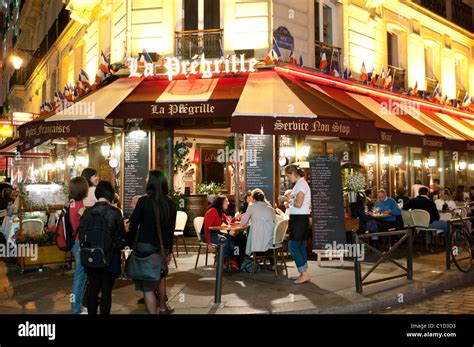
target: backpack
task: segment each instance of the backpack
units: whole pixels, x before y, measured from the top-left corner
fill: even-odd
[[[69,207],[64,207],[62,210],[60,215],[56,224],[55,234],[54,238],[58,249],[65,252],[69,252],[73,248],[76,238],[72,226],[70,222],[70,211]]]
[[[105,216],[106,210],[100,211],[92,207],[82,218],[78,229],[80,245],[80,257],[81,265],[87,268],[106,268],[111,264],[113,245],[112,236],[108,221]]]

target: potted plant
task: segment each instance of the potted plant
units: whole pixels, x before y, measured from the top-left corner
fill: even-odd
[[[71,261],[71,253],[66,253],[58,249],[55,243],[54,236],[55,238],[55,226],[45,228],[44,232],[30,234],[26,234],[19,230],[16,233],[14,237],[17,247],[21,247],[21,245],[27,245],[31,247],[31,245],[37,245],[38,250],[36,259],[28,257],[21,257],[17,258],[17,263],[20,267],[22,273],[26,266],[38,266],[42,267],[44,265],[62,263],[66,261]]]
[[[209,184],[203,183],[197,185],[196,188],[196,192],[199,194],[207,194],[208,198],[208,201],[211,203],[214,199],[224,187],[223,184],[218,184],[214,182],[210,182]]]
[[[355,203],[357,200],[357,193],[363,191],[366,185],[366,179],[364,175],[359,172],[356,172],[356,173],[349,175],[346,176],[345,181],[344,191],[348,193],[349,204],[350,203]]]

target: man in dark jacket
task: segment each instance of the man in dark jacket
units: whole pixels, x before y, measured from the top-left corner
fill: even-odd
[[[428,196],[429,192],[428,187],[420,187],[419,190],[419,195],[415,198],[411,200],[404,204],[403,209],[406,210],[410,210],[419,209],[427,211],[430,215],[430,223],[429,228],[433,229],[442,230],[446,233],[448,232],[448,226],[446,221],[440,220],[440,216],[435,204]]]

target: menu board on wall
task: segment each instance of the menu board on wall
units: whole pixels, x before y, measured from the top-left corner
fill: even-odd
[[[338,244],[346,244],[345,228],[344,209],[342,185],[340,158],[333,156],[312,156],[310,159],[310,182],[312,201],[312,222],[313,244],[313,250],[326,250],[326,245],[335,242]]]
[[[249,191],[258,188],[262,189],[266,197],[269,201],[273,200],[274,161],[273,146],[273,135],[257,135],[247,134],[245,137],[245,152],[246,156],[245,165],[245,179],[246,191]]]
[[[129,132],[125,137],[124,142],[124,163],[123,172],[124,178],[123,183],[124,195],[123,208],[125,217],[129,217],[131,215],[132,211],[130,204],[133,197],[137,195],[144,195],[149,168],[149,137],[140,138],[132,137]]]

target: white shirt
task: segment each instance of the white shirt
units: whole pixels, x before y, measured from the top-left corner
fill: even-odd
[[[83,201],[85,207],[90,207],[94,205],[97,201],[96,197],[95,196],[95,191],[96,187],[95,186],[91,186],[88,191],[88,195]]]
[[[291,204],[289,208],[290,212],[290,215],[309,215],[311,211],[311,191],[309,186],[304,177],[301,177],[296,183],[293,189],[291,196],[292,202],[296,201],[297,194],[301,192],[304,193],[304,198],[303,203],[300,207],[296,207]]]
[[[443,210],[443,206],[445,202],[448,206],[448,209],[451,210],[455,209],[457,208],[456,203],[452,200],[448,200],[446,201],[441,199],[437,199],[436,201],[435,199],[435,203],[438,211],[442,211]]]

